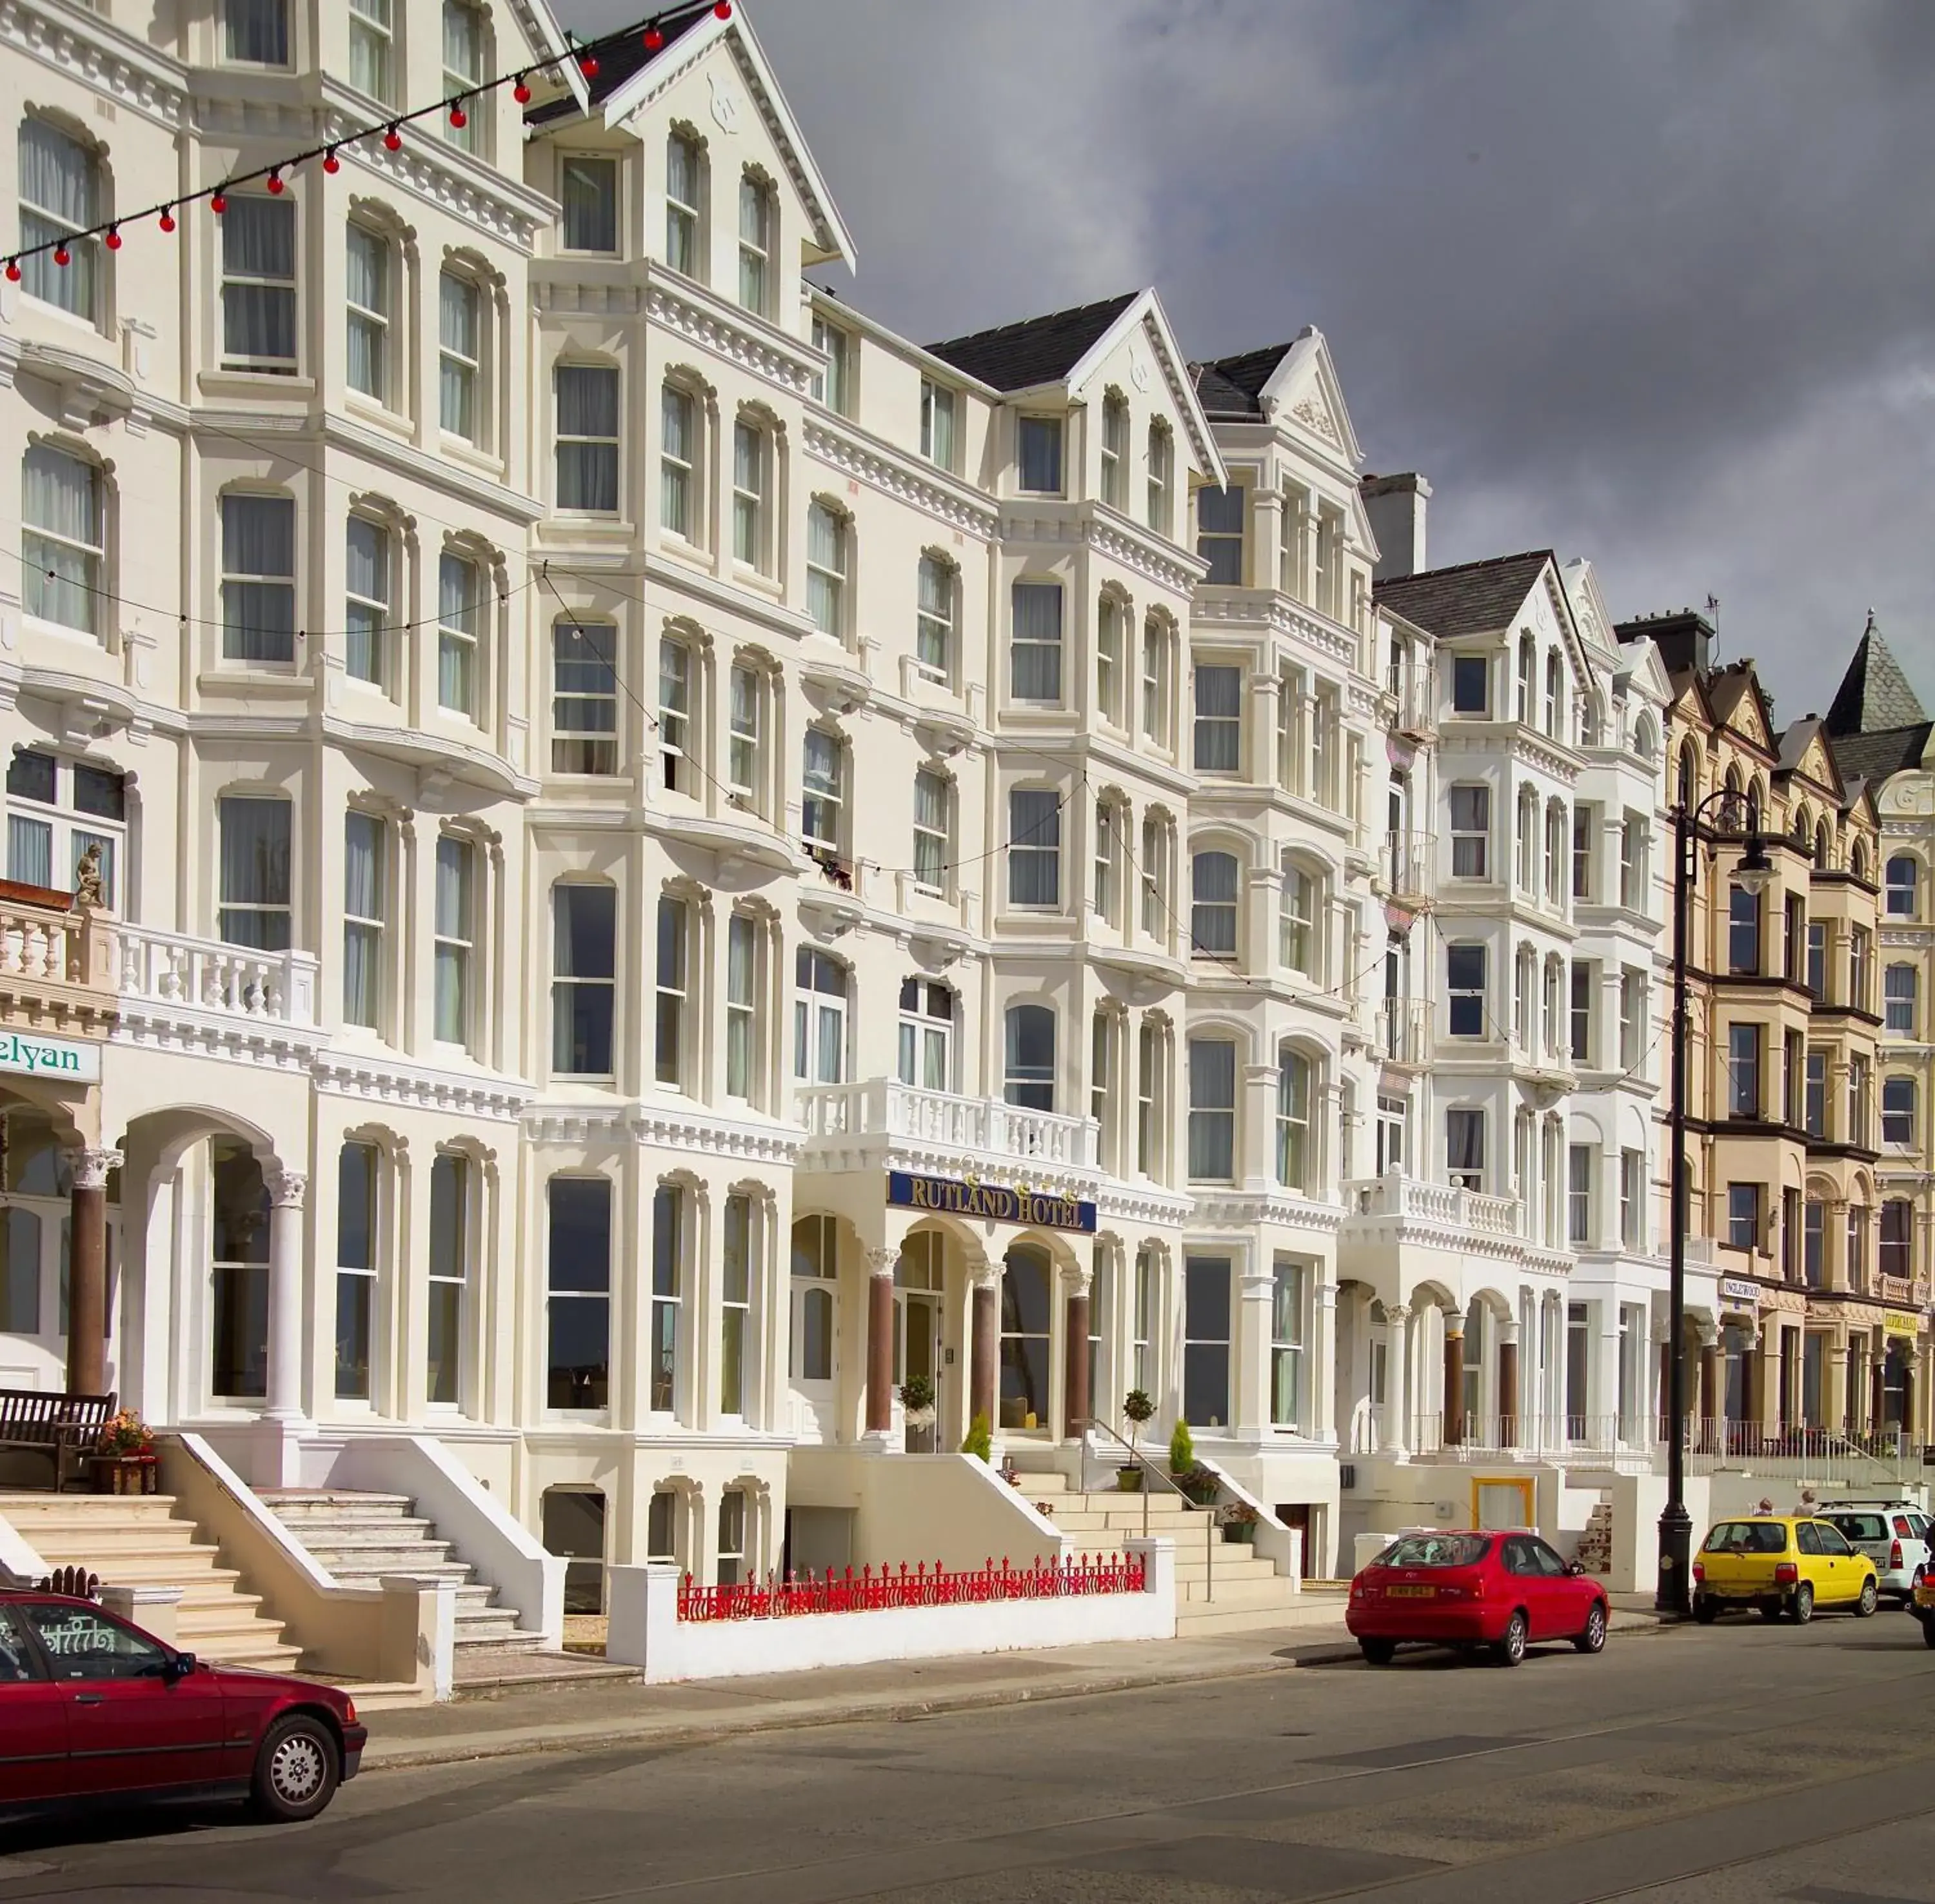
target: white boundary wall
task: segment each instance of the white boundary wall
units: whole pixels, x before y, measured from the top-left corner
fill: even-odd
[[[946,1656],[1054,1647],[1109,1640],[1170,1640],[1176,1631],[1176,1585],[1173,1543],[1165,1537],[1125,1542],[1127,1552],[1147,1559],[1144,1592],[712,1622],[681,1622],[678,1617],[678,1569],[667,1565],[614,1566],[608,1571],[608,1659],[640,1667],[647,1683],[712,1679]]]

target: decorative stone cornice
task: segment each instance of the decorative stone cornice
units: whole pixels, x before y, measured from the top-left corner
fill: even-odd
[[[804,428],[804,444],[808,456],[873,488],[919,508],[947,526],[984,539],[992,537],[999,525],[998,513],[963,493],[957,486],[938,480],[913,463],[821,418],[808,416]]]
[[[714,355],[744,369],[790,395],[802,398],[808,394],[816,357],[795,340],[770,327],[735,321],[698,297],[683,294],[654,275],[646,285],[643,309],[647,317]]]
[[[379,1054],[365,1055],[337,1050],[320,1054],[311,1069],[318,1091],[372,1105],[418,1109],[507,1122],[517,1121],[535,1095],[533,1088],[515,1080],[488,1078],[409,1064]]]
[[[1194,1222],[1228,1228],[1263,1225],[1333,1236],[1340,1229],[1345,1212],[1341,1205],[1270,1191],[1257,1193],[1240,1192],[1200,1193],[1195,1197]],[[1274,1077],[1275,1067],[1266,1067]]]
[[[0,47],[56,69],[75,82],[173,129],[186,122],[187,97],[186,70],[176,62],[146,49],[102,19],[87,19],[72,5],[47,5],[47,0],[0,0]]]
[[[530,1104],[522,1112],[523,1127],[527,1139],[536,1142],[579,1143],[596,1140],[659,1148],[741,1162],[792,1166],[801,1147],[801,1133],[796,1127],[747,1124],[717,1117],[696,1106],[626,1102],[608,1105]]]
[[[1275,591],[1249,591],[1198,600],[1191,605],[1191,621],[1200,623],[1245,626],[1264,630],[1297,643],[1315,653],[1354,671],[1361,662],[1360,639],[1349,630],[1321,617],[1289,596]],[[1376,691],[1367,683],[1362,686],[1365,698],[1362,711],[1368,714],[1375,711]]]
[[[1121,525],[1097,518],[1088,521],[1087,541],[1097,553],[1163,587],[1185,598],[1191,593],[1206,569],[1200,560],[1170,550],[1169,546]]]

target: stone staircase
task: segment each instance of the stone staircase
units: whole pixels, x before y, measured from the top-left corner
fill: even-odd
[[[1276,1574],[1272,1562],[1258,1557],[1248,1544],[1227,1542],[1207,1512],[1194,1509],[1158,1483],[1147,1499],[1147,1532],[1175,1541],[1178,1601],[1177,1637],[1258,1630],[1305,1622],[1309,1616],[1294,1582]],[[1144,1531],[1144,1499],[1140,1492],[1079,1493],[1058,1473],[1027,1472],[1022,1475],[1020,1492],[1070,1537],[1074,1552],[1082,1555],[1120,1554],[1125,1540]]]
[[[460,1657],[466,1651],[533,1652],[545,1646],[543,1634],[519,1630],[515,1611],[495,1605],[492,1587],[475,1579],[474,1571],[436,1532],[431,1522],[414,1516],[412,1500],[405,1495],[340,1490],[258,1490],[258,1498],[339,1586],[376,1588],[385,1574],[456,1581],[455,1643]]]
[[[238,1571],[221,1565],[219,1548],[201,1540],[196,1523],[180,1516],[174,1497],[44,1493],[0,1494],[0,1514],[51,1568],[73,1565],[95,1574],[104,1584],[166,1586],[182,1589],[176,1631],[179,1647],[213,1662],[285,1673],[296,1669],[300,1649],[285,1642],[282,1624],[261,1613],[261,1596],[243,1591]]]

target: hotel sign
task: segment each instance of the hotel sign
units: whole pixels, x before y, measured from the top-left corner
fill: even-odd
[[[1758,1308],[1761,1293],[1761,1286],[1753,1281],[1728,1276],[1719,1280],[1719,1294],[1723,1301]]]
[[[0,1032],[0,1073],[26,1075],[62,1083],[91,1084],[100,1082],[101,1058],[99,1045],[36,1037],[11,1032]]]
[[[1884,1314],[1882,1323],[1885,1337],[1891,1339],[1914,1340],[1918,1332],[1919,1323],[1917,1317],[1891,1312]]]
[[[1098,1226],[1095,1202],[1006,1187],[908,1172],[889,1172],[887,1200],[890,1206],[1034,1227],[1058,1229],[1094,1234]]]

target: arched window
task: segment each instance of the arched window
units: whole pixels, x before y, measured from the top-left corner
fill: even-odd
[[[1884,973],[1885,1029],[1890,1033],[1911,1037],[1915,1034],[1919,973],[1912,964],[1899,963],[1888,965]]]
[[[952,1037],[955,1013],[955,997],[952,989],[943,983],[911,976],[904,981],[900,993],[898,1031],[898,1075],[901,1083],[942,1092],[950,1088]]]
[[[22,122],[18,136],[20,243],[23,248],[65,240],[69,262],[58,265],[51,251],[39,251],[19,261],[23,288],[26,294],[94,323],[98,318],[100,258],[98,239],[74,237],[101,222],[100,182],[96,155],[86,144],[42,119],[28,118]]]
[[[838,1083],[845,1079],[850,970],[840,961],[817,948],[802,946],[796,953],[795,1016],[795,1077],[813,1085]]]
[[[222,653],[224,661],[291,664],[295,660],[297,527],[295,501],[288,495],[231,490],[221,496]]]
[[[771,188],[749,170],[741,175],[738,192],[739,262],[738,301],[744,308],[761,315],[768,315],[771,267],[774,246],[774,204]]]
[[[1235,855],[1215,850],[1196,852],[1192,858],[1191,952],[1212,957],[1234,958],[1238,950],[1238,911],[1239,863]]]
[[[1654,723],[1650,714],[1642,714],[1636,722],[1635,729],[1635,750],[1637,757],[1643,762],[1650,762],[1654,759],[1658,744],[1658,734]]]
[[[1063,799],[1053,789],[1013,788],[1009,796],[1008,901],[1010,906],[1054,909],[1060,905],[1059,873]]]
[[[921,557],[918,570],[916,662],[920,670],[929,677],[944,683],[952,678],[955,657],[958,571],[944,558],[931,554]]]
[[[1309,1191],[1312,1151],[1310,1137],[1312,1067],[1309,1058],[1288,1045],[1281,1047],[1278,1057],[1275,1153],[1277,1181],[1282,1187]]]
[[[44,443],[28,448],[22,466],[22,582],[26,614],[89,634],[98,632],[106,552],[101,472],[98,464]]]
[[[844,515],[827,503],[817,499],[808,505],[807,542],[808,613],[819,631],[837,640],[844,638],[851,536],[850,524]]]
[[[1172,434],[1167,422],[1158,418],[1150,422],[1147,441],[1147,525],[1152,531],[1166,538],[1172,534],[1173,514],[1172,505],[1173,448]]]
[[[609,884],[560,881],[553,886],[552,1070],[563,1076],[611,1076],[614,1072],[614,1030],[616,991],[617,892]]]
[[[840,736],[818,728],[808,728],[804,738],[802,836],[807,843],[837,854],[841,849],[843,822],[847,803],[847,749]]]
[[[700,240],[703,193],[704,156],[698,141],[686,133],[674,131],[667,141],[666,188],[666,262],[672,269],[687,276],[702,279],[704,252]]]
[[[1535,689],[1535,646],[1532,635],[1526,632],[1520,636],[1517,652],[1516,686],[1516,717],[1520,724],[1530,725],[1534,717],[1533,699]]]
[[[1019,1004],[1009,1007],[1005,1018],[1004,1098],[1011,1105],[1052,1112],[1055,1107],[1056,1024],[1053,1009],[1041,1004]]]
[[[394,614],[392,539],[385,524],[361,515],[351,514],[346,526],[345,672],[349,677],[385,688],[391,677],[389,634]]]
[[[391,396],[390,341],[394,309],[394,249],[387,234],[360,222],[351,221],[346,228],[346,382],[350,389],[388,406]]]
[[[1286,858],[1281,871],[1279,919],[1279,961],[1285,968],[1313,979],[1318,976],[1319,948],[1318,922],[1321,916],[1321,887],[1318,877]]]
[[[1679,753],[1677,770],[1677,804],[1682,810],[1690,812],[1695,804],[1697,783],[1697,765],[1693,744],[1690,741],[1683,746]]]
[[[1869,877],[1868,855],[1864,843],[1857,839],[1853,844],[1850,855],[1850,871],[1855,879],[1864,881]]]
[[[1563,686],[1563,662],[1559,652],[1556,649],[1548,653],[1546,663],[1544,714],[1544,730],[1548,738],[1556,739],[1561,737],[1562,717],[1565,706]]]
[[[733,434],[733,551],[735,561],[764,575],[771,572],[770,521],[774,457],[772,438],[756,419],[743,415],[735,420]]]
[[[1879,1266],[1882,1275],[1907,1279],[1912,1275],[1913,1204],[1907,1199],[1889,1199],[1880,1205]]]
[[[1236,1094],[1236,1047],[1233,1040],[1224,1036],[1190,1036],[1187,1046],[1188,1109],[1188,1175],[1193,1181],[1228,1182],[1234,1178]]]
[[[1816,865],[1825,869],[1831,865],[1831,841],[1830,831],[1826,819],[1823,819],[1818,822],[1815,830],[1813,857]]]
[[[1750,834],[1760,831],[1762,812],[1762,795],[1759,783],[1756,779],[1746,789],[1745,806],[1745,831]]]
[[[792,1227],[791,1254],[792,1307],[790,1372],[794,1383],[828,1383],[833,1379],[835,1341],[835,1293],[838,1273],[838,1236],[834,1218],[815,1214],[797,1219]]]
[[[690,542],[698,542],[701,484],[698,401],[692,392],[675,382],[667,381],[662,387],[660,442],[660,520],[662,529]]]
[[[1884,1081],[1882,1089],[1882,1134],[1885,1145],[1912,1147],[1915,1142],[1918,1098],[1915,1080],[1905,1076],[1891,1076]]]
[[[608,364],[560,363],[554,369],[555,417],[556,506],[561,512],[615,514],[619,508],[619,447],[621,417],[620,375],[617,367]]]
[[[1917,912],[1919,863],[1910,855],[1897,855],[1889,857],[1885,867],[1885,911],[1889,916],[1913,918]]]

